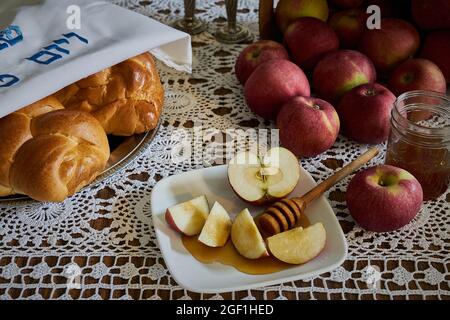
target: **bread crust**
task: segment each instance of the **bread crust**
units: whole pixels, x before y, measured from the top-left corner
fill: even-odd
[[[108,142],[105,132],[98,121],[88,113],[77,110],[60,110],[50,112],[35,118],[31,122],[31,133],[33,137],[24,143],[18,151],[10,170],[10,183],[15,192],[27,195],[36,200],[58,202],[62,201],[93,181],[104,169],[110,154]]]
[[[63,107],[59,101],[53,96],[49,96],[26,107],[0,119],[0,196],[6,196],[14,193],[9,181],[9,176],[11,165],[13,164],[15,156],[20,147],[28,140],[32,138],[30,127],[32,119],[43,114],[53,111],[63,109]]]
[[[122,136],[129,136],[149,131],[156,128],[162,109],[164,101],[164,92],[153,57],[150,53],[143,53],[90,76],[64,88],[54,94],[67,109],[83,110],[90,113],[100,122],[107,134]]]
[[[55,97],[50,96],[20,110],[0,119],[0,184],[0,196],[5,196],[13,194],[24,194],[38,201],[60,202],[72,195],[96,178],[104,169],[110,154],[109,146],[106,134],[101,125],[93,116],[86,112],[78,110],[66,110]]]
[[[43,201],[61,201],[72,195],[91,182],[103,171],[110,155],[107,134],[126,136],[142,133],[156,128],[164,102],[164,93],[153,57],[148,53],[144,53],[88,77],[68,86],[54,94],[0,119],[0,197],[18,193],[27,195],[36,200]]]

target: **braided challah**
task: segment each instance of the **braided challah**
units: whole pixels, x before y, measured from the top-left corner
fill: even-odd
[[[162,108],[164,97],[163,90],[153,57],[148,53],[144,53],[113,66],[79,81],[59,91],[55,95],[66,108],[86,111],[91,113],[101,123],[107,134],[126,136],[145,132],[156,128]]]
[[[154,129],[157,125],[165,96],[153,58],[149,53],[144,53],[81,80],[48,97],[0,119],[0,195],[24,194],[38,201],[62,201],[94,180],[104,169],[110,155],[107,134],[126,136],[142,133]]]
[[[51,96],[28,106],[20,110],[0,119],[0,141],[3,141],[0,145],[0,196],[15,194],[10,184],[9,178],[10,168],[14,161],[15,156],[20,147],[28,140],[32,138],[30,127],[31,125],[31,120],[36,117],[54,110],[63,109],[63,107],[58,100]]]
[[[88,113],[77,110],[65,110],[58,100],[51,96],[0,119],[0,172],[0,196],[17,193],[27,195],[36,200],[43,201],[61,201],[73,194],[89,183],[104,169],[110,154],[107,137],[100,123]]]

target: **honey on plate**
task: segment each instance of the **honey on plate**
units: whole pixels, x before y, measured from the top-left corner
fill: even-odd
[[[405,169],[415,176],[422,186],[425,201],[435,199],[447,191],[450,181],[450,99],[444,95],[432,92],[418,91],[412,91],[400,95],[394,104],[391,120],[391,131],[388,143],[385,162],[390,165],[396,166]]]
[[[209,247],[198,241],[196,236],[182,236],[182,242],[184,246],[193,257],[199,261],[206,264],[215,263],[220,263],[226,265],[231,266],[244,273],[255,275],[268,274],[284,270],[296,266],[291,264],[285,263],[271,256],[258,259],[249,259],[242,256],[238,253],[231,241],[231,239],[229,239],[225,246],[217,248]],[[306,227],[310,225],[309,221],[305,215],[302,215],[297,225],[298,226]],[[258,218],[255,218],[256,223],[258,226]],[[264,238],[266,236],[262,234]]]

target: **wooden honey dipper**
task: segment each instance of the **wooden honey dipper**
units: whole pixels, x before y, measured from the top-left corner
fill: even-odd
[[[312,189],[307,193],[301,197],[297,197],[289,199],[285,198],[275,203],[270,207],[258,218],[258,222],[263,231],[270,235],[276,234],[288,230],[296,225],[308,205],[313,201],[319,197],[331,187],[338,182],[366,163],[378,154],[379,150],[375,147],[366,152]]]

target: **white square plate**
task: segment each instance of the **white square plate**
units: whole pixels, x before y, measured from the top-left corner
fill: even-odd
[[[308,263],[290,268],[276,273],[261,275],[251,275],[243,273],[232,267],[218,263],[204,264],[196,260],[183,246],[180,235],[171,229],[165,221],[164,215],[167,208],[178,203],[186,201],[203,194],[207,197],[210,207],[215,201],[219,201],[230,214],[232,218],[243,209],[247,207],[254,216],[261,212],[264,208],[249,205],[236,196],[228,183],[227,166],[223,165],[188,172],[165,178],[158,182],[153,189],[151,197],[151,208],[155,230],[159,246],[167,266],[175,281],[182,286],[191,291],[209,293],[224,292],[248,289],[307,278],[330,271],[343,263],[347,253],[347,244],[344,234],[330,205],[323,196],[311,204],[306,210],[306,214],[311,223],[322,222],[327,232],[327,243],[320,255]],[[312,177],[305,170],[301,169],[299,182],[290,196],[300,196],[316,185]]]

